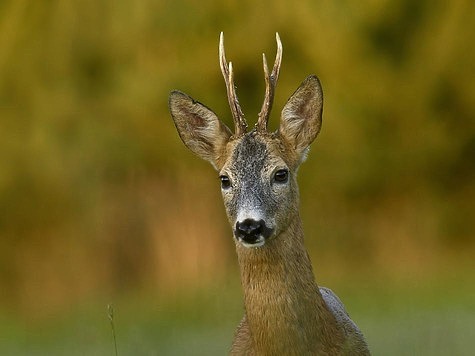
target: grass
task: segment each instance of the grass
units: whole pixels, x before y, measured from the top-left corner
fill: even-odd
[[[374,355],[473,355],[473,348],[471,340],[475,338],[475,332],[473,326],[475,322],[475,316],[472,310],[458,306],[448,306],[447,309],[439,310],[430,309],[404,310],[398,313],[392,312],[388,315],[374,315],[370,317],[360,316],[359,321],[360,326],[364,329]]]
[[[454,289],[449,287],[445,289],[443,283],[434,287],[423,286],[404,290],[398,288],[379,290],[375,285],[351,296],[348,290],[338,291],[355,321],[363,331],[374,355],[473,355],[472,341],[475,337],[475,301],[471,298],[474,287]],[[114,334],[117,340],[117,355],[226,355],[232,341],[233,333],[242,313],[240,294],[237,288],[215,289],[209,293],[177,298],[165,301],[153,298],[129,298],[115,303],[113,311]],[[105,303],[73,311],[66,316],[54,317],[40,322],[20,323],[5,318],[0,320],[0,355],[115,355],[115,342],[111,328],[111,310]]]

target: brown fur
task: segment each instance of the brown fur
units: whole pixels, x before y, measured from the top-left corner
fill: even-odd
[[[225,207],[231,226],[235,228],[236,248],[244,294],[245,315],[238,327],[231,351],[232,355],[370,355],[362,334],[349,317],[339,299],[328,289],[318,287],[314,277],[310,260],[304,245],[304,239],[299,212],[299,196],[296,176],[299,165],[304,161],[310,145],[320,131],[322,119],[323,97],[321,86],[316,76],[309,76],[299,87],[283,108],[279,130],[273,134],[262,130],[263,123],[251,132],[245,133],[246,124],[239,121],[238,129],[234,136],[211,110],[181,92],[172,92],[170,96],[170,110],[179,134],[185,145],[202,158],[210,161],[226,180],[222,190]],[[259,234],[259,243],[244,241],[237,225],[246,221],[261,222],[265,228]],[[275,172],[285,170],[288,174],[288,179],[277,182]],[[241,115],[234,115],[235,121],[244,119]],[[231,104],[237,103],[237,98],[232,96]]]
[[[237,251],[244,294],[244,300],[246,315],[236,334],[231,354],[280,355],[333,355],[340,354],[344,338],[342,331],[338,329],[336,321],[327,308],[313,276],[311,264],[304,246],[300,220],[297,216],[287,230],[260,249],[249,249],[237,244]]]

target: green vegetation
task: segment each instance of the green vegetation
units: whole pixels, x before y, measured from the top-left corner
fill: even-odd
[[[475,313],[473,301],[474,270],[475,232],[473,212],[475,208],[475,50],[473,45],[475,4],[467,0],[441,1],[390,0],[354,2],[342,1],[231,1],[221,5],[215,2],[128,0],[40,1],[6,0],[0,3],[0,287],[0,354],[115,354],[106,308],[109,301],[120,300],[115,306],[119,354],[177,354],[190,353],[222,354],[229,344],[240,309],[238,288],[226,285],[229,280],[238,283],[233,245],[220,199],[216,174],[182,146],[167,110],[167,96],[172,89],[181,89],[214,109],[230,125],[230,117],[217,58],[218,33],[224,30],[228,59],[233,60],[240,103],[251,124],[259,111],[264,92],[261,51],[272,57],[275,52],[274,32],[279,31],[284,48],[281,76],[270,126],[276,128],[279,111],[287,98],[308,74],[317,73],[323,84],[325,96],[324,127],[300,173],[302,214],[309,248],[319,279],[329,286],[345,286],[347,306],[367,335],[375,354],[469,354]],[[354,303],[355,279],[369,281],[367,291]],[[393,284],[418,287],[417,304],[411,304],[412,296]],[[193,295],[204,290],[201,302],[174,303],[185,295]],[[224,307],[222,289],[229,289],[230,307]],[[129,300],[129,295],[158,295],[160,301],[147,297]],[[167,304],[167,313],[151,309]],[[192,321],[179,313],[195,312]],[[449,282],[450,298],[443,286]],[[157,344],[170,349],[157,351]]]
[[[447,282],[439,285],[426,285],[398,287],[383,290],[375,285],[366,285],[364,290],[345,287],[336,289],[345,302],[353,317],[365,332],[374,355],[470,355],[474,352],[471,345],[475,332],[472,326],[475,321],[475,300],[454,289],[447,289]],[[224,355],[229,348],[235,328],[242,315],[242,304],[237,286],[221,289],[216,284],[211,290],[176,299],[172,302],[163,300],[159,296],[143,298],[127,298],[114,305],[114,319],[119,355]],[[46,323],[31,323],[27,327],[3,322],[1,328],[0,354],[8,355],[115,355],[114,344],[109,322],[107,306],[95,304],[59,317],[53,317]],[[472,284],[465,291],[473,295],[475,289]]]

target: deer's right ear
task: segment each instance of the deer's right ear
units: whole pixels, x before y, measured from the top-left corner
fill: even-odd
[[[172,91],[169,97],[169,109],[180,137],[186,146],[192,151],[200,157],[212,163],[215,168],[217,168],[217,162],[223,151],[227,142],[232,134],[228,127],[220,121],[215,113],[204,105],[196,101],[189,96],[179,91]]]

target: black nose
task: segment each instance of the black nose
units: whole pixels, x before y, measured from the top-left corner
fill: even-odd
[[[263,220],[256,221],[252,219],[245,219],[244,221],[236,223],[236,227],[235,232],[236,236],[240,238],[247,243],[251,244],[257,241],[260,235],[263,235],[265,228],[265,224]]]

